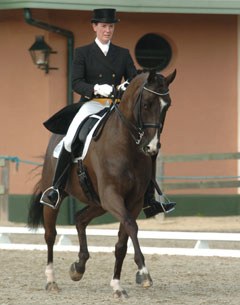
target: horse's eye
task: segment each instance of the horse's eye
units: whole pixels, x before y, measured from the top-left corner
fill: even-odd
[[[149,107],[148,103],[144,103],[143,108],[145,109],[143,110],[147,110]]]
[[[152,107],[152,102],[150,101],[143,103],[143,106],[144,110],[150,110]]]

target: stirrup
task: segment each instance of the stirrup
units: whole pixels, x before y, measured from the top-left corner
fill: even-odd
[[[59,190],[55,188],[52,186],[48,188],[43,192],[43,193],[40,199],[40,203],[42,203],[42,204],[52,208],[53,209],[57,209],[60,201],[60,194]],[[57,192],[57,197],[58,195],[57,201],[55,205],[49,203],[43,200],[43,197],[48,195],[45,194],[50,190],[52,190],[52,189]]]
[[[161,202],[161,201],[160,199],[160,204],[162,208],[164,213],[167,214],[171,212],[175,209],[176,202],[173,202],[169,200],[167,196],[162,193],[163,194],[159,196],[164,198],[163,199],[165,200],[165,202]],[[164,208],[164,204],[165,205],[168,204],[173,205],[173,207],[171,209],[167,210]]]

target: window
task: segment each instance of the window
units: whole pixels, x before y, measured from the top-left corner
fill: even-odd
[[[162,69],[166,68],[170,61],[172,56],[172,50],[170,44],[167,42],[168,41],[159,35],[153,33],[149,33],[140,38],[136,45],[135,50],[135,55],[138,63],[141,67],[146,69],[153,68],[157,69],[159,71],[164,70]]]

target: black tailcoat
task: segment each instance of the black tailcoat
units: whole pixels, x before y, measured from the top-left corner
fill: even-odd
[[[117,46],[110,43],[109,49],[106,57],[95,42],[91,43],[91,44],[81,47],[75,49],[73,64],[72,81],[73,90],[82,96],[80,102],[87,101],[94,97],[94,84],[107,84],[115,86],[119,85],[123,80],[132,79],[137,73],[136,69],[128,49]],[[77,103],[63,108],[44,123],[45,127],[52,132],[62,134],[66,134],[68,128],[73,118],[81,106],[81,103]]]
[[[75,51],[73,63],[73,71],[72,78],[73,90],[80,95],[90,100],[93,96],[93,89],[95,84],[107,84],[116,86],[121,84],[122,80],[125,80],[133,78],[137,72],[132,59],[130,55],[129,50],[112,44],[110,42],[109,50],[106,57],[101,50],[95,42],[94,43],[81,47],[77,48]]]

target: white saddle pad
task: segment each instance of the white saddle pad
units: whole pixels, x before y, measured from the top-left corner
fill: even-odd
[[[89,146],[91,142],[92,136],[95,130],[99,124],[106,114],[106,113],[102,116],[98,116],[96,113],[105,108],[110,106],[104,106],[101,104],[95,101],[90,101],[82,105],[79,111],[80,111],[79,122],[79,123],[78,127],[84,119],[88,117],[97,118],[99,119],[93,127],[90,132],[87,136],[84,146],[82,156],[80,156],[74,161],[76,162],[80,159],[84,159],[87,153]],[[58,158],[62,148],[64,140],[64,137],[57,145],[54,150],[53,153],[53,157]]]

